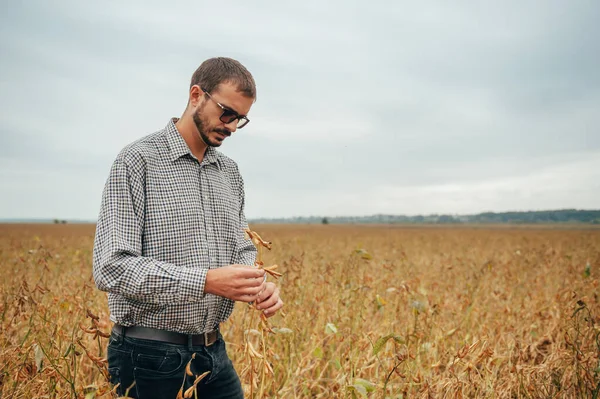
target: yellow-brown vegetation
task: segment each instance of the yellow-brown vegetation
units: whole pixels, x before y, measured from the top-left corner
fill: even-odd
[[[273,374],[248,369],[248,343],[257,310],[239,303],[231,319],[221,327],[228,349],[248,394],[270,398],[402,397],[445,398],[591,398],[600,396],[600,230],[584,229],[494,228],[436,228],[384,226],[275,226],[257,225],[251,227],[272,243],[272,250],[263,254],[264,268],[277,263],[285,314],[268,319],[273,332],[254,341],[255,354],[267,360]],[[0,225],[0,330],[0,398],[114,398],[106,379],[106,337],[111,328],[105,294],[94,288],[91,267],[94,225]]]

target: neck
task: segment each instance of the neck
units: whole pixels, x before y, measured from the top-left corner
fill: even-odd
[[[192,116],[186,111],[179,120],[174,124],[192,153],[201,163],[208,147],[201,138]]]

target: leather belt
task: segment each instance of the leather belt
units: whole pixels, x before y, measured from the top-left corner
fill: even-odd
[[[121,336],[142,339],[158,341],[175,344],[186,345],[190,343],[195,346],[209,346],[215,343],[219,337],[219,331],[217,330],[200,334],[186,334],[158,329],[136,326],[127,327],[117,324],[115,324],[112,331]]]

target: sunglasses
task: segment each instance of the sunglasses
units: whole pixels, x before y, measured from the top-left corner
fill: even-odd
[[[232,123],[233,121],[237,120],[237,129],[241,129],[249,123],[249,119],[244,115],[240,115],[235,111],[231,109],[224,106],[218,102],[210,95],[208,91],[203,88],[200,88],[212,101],[220,107],[223,112],[220,117],[220,121],[226,124]]]

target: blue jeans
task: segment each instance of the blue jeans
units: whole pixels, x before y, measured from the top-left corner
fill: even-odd
[[[119,396],[127,395],[132,398],[143,399],[175,399],[182,386],[184,391],[191,387],[196,377],[207,371],[212,371],[197,385],[198,397],[203,399],[214,398],[220,398],[243,399],[243,392],[239,378],[226,352],[225,343],[220,335],[217,341],[209,346],[193,346],[173,344],[157,341],[125,337],[113,332],[110,338],[108,348],[108,369],[112,384],[120,384],[116,391]],[[186,375],[186,366],[191,359],[191,376]],[[192,361],[193,353],[197,353]]]

